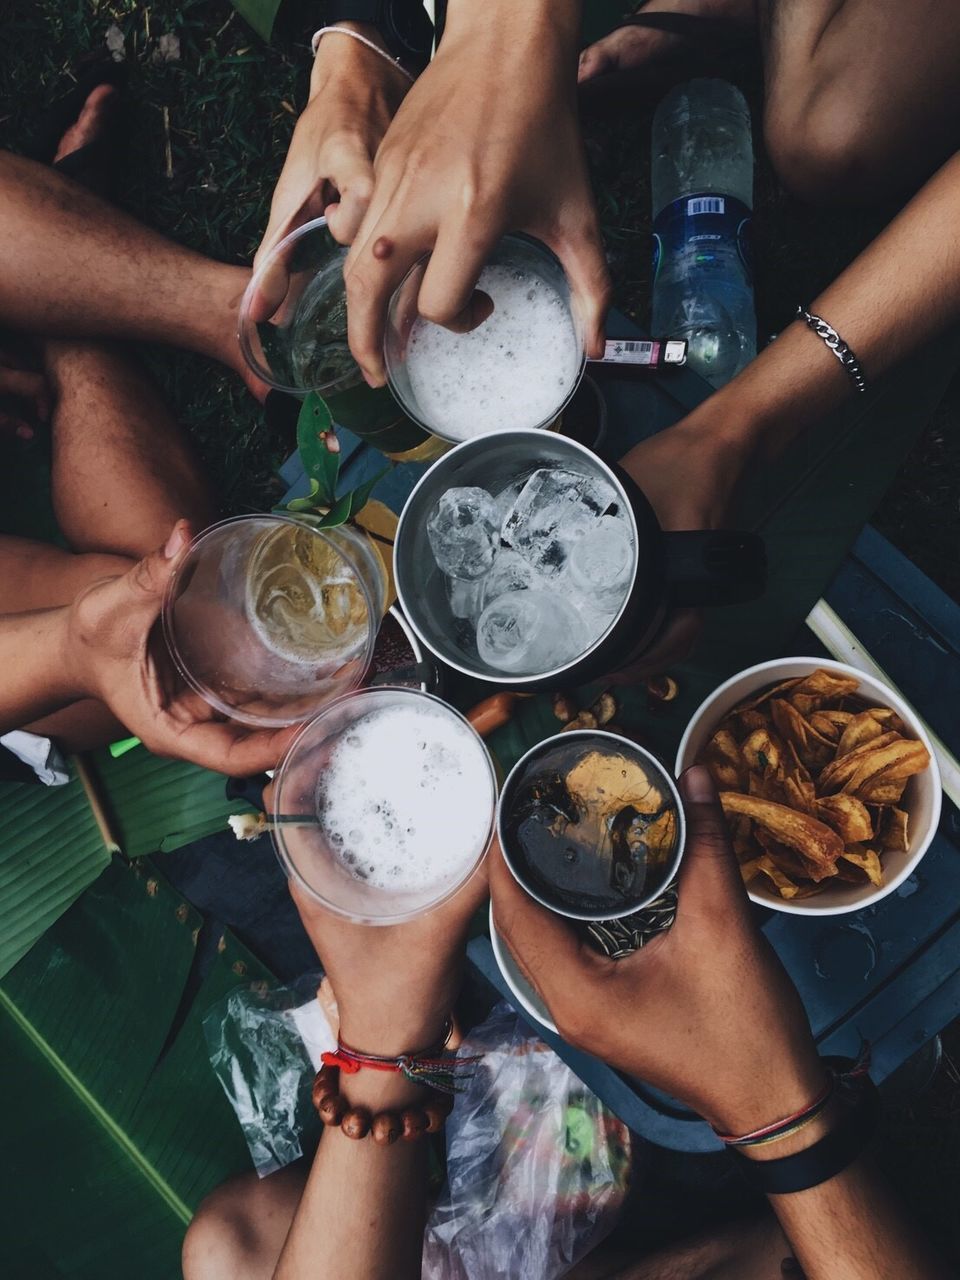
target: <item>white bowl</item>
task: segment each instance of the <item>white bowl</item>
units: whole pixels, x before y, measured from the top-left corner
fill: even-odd
[[[489,910],[489,935],[494,956],[506,983],[521,1009],[546,1028],[554,1033],[559,1034],[556,1025],[545,1004],[527,980],[516,963],[507,945],[497,932],[494,920],[492,901]]]
[[[895,890],[915,870],[937,831],[941,808],[941,779],[932,743],[915,710],[897,692],[874,677],[848,665],[830,659],[793,657],[773,660],[750,667],[727,680],[703,701],[689,722],[679,746],[676,759],[676,775],[692,765],[724,716],[739,702],[770,685],[820,669],[855,677],[859,682],[858,694],[870,705],[890,707],[901,717],[911,737],[919,739],[930,752],[930,766],[909,779],[901,805],[909,814],[909,849],[905,852],[883,852],[884,884],[879,888],[849,884],[827,886],[811,897],[795,902],[781,898],[775,891],[752,885],[748,891],[751,901],[775,910],[798,915],[836,915],[857,911],[878,902]]]

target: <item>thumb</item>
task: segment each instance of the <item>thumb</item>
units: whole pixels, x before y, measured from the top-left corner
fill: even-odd
[[[679,911],[685,914],[739,909],[747,900],[721,805],[712,777],[705,766],[695,765],[684,772],[679,781],[686,821],[686,844],[679,877]]]
[[[552,246],[560,259],[570,283],[573,306],[582,328],[584,348],[588,357],[599,358],[604,353],[605,321],[611,298],[611,282],[595,212],[591,211],[586,223],[576,231],[562,237]]]
[[[176,523],[163,548],[145,557],[132,567],[125,576],[125,584],[132,608],[147,608],[159,612],[165,591],[189,544],[191,533],[189,524],[185,519]]]

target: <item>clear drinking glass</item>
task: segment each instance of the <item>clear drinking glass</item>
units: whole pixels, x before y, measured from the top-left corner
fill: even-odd
[[[365,534],[348,526],[321,531],[305,520],[265,514],[233,518],[213,526],[196,538],[167,588],[162,615],[163,634],[174,662],[186,682],[210,704],[234,720],[260,727],[281,727],[306,720],[329,701],[361,684],[369,667],[385,605],[386,582],[382,563]]]
[[[460,334],[421,319],[417,308],[420,289],[430,256],[426,255],[409,270],[394,293],[389,306],[384,346],[388,385],[409,418],[439,438],[455,443],[476,435],[517,428],[546,428],[553,424],[578,387],[585,365],[582,331],[572,307],[569,284],[559,260],[545,245],[526,235],[503,236],[486,263],[478,286],[483,291],[488,268],[494,273],[486,284],[495,305],[491,316],[470,332]]]
[[[286,872],[327,908],[357,923],[391,924],[417,917],[451,897],[477,869],[492,839],[496,805],[496,779],[488,750],[467,720],[441,699],[411,688],[383,687],[366,689],[343,696],[305,725],[289,748],[278,770],[274,791],[273,838],[278,857]]]
[[[252,278],[241,301],[238,338],[247,363],[262,380],[275,389],[301,395],[311,391],[330,393],[360,384],[363,379],[347,345],[347,314],[342,267],[348,251],[333,238],[322,216],[295,229],[274,248]]]

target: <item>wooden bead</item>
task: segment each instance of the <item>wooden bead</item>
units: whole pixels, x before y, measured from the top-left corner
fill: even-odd
[[[312,1090],[312,1100],[314,1108],[318,1110],[326,1098],[337,1095],[339,1087],[338,1078],[339,1072],[334,1068],[324,1066],[315,1075]]]
[[[427,1123],[426,1132],[430,1134],[438,1132],[442,1129],[450,1110],[437,1102],[430,1102],[423,1108]]]
[[[400,1114],[394,1111],[385,1111],[379,1113],[374,1117],[371,1128],[372,1137],[375,1143],[382,1146],[391,1145],[403,1134],[403,1126]]]
[[[428,1125],[428,1120],[423,1108],[407,1108],[401,1113],[402,1131],[404,1141],[414,1141],[427,1131]]]
[[[338,1094],[332,1094],[324,1098],[317,1108],[320,1117],[325,1126],[339,1125],[347,1110],[347,1102]]]
[[[347,1111],[343,1118],[340,1126],[345,1135],[352,1139],[362,1139],[369,1133],[371,1125],[371,1112],[366,1108],[358,1107]]]

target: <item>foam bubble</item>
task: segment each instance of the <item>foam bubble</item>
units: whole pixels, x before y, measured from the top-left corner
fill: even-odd
[[[491,264],[482,270],[477,286],[493,298],[494,313],[474,331],[459,334],[418,317],[414,323],[407,346],[406,369],[421,418],[429,425],[458,440],[498,430],[535,427],[551,418],[572,389],[580,369],[582,353],[568,305],[553,285],[529,271]]]
[[[442,708],[424,704],[384,707],[365,714],[336,744],[317,787],[317,812],[336,857],[355,875],[378,889],[427,890],[455,877],[475,859],[487,836],[495,795],[485,750],[471,731]]]

